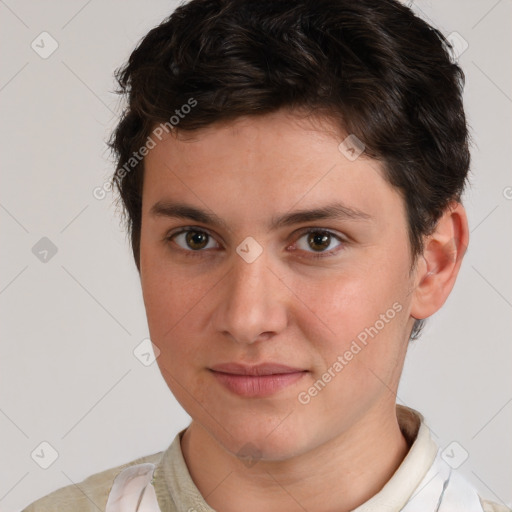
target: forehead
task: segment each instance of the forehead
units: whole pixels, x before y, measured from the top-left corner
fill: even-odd
[[[385,210],[390,215],[404,215],[403,203],[398,191],[385,180],[381,164],[363,155],[351,160],[338,146],[348,136],[329,119],[307,118],[281,111],[263,116],[244,117],[230,122],[218,123],[193,132],[181,132],[165,135],[145,157],[145,172],[143,192],[143,213],[148,214],[155,202],[163,200],[183,200],[240,219],[240,215],[261,219],[295,207],[302,208],[340,202],[350,208],[378,217]]]

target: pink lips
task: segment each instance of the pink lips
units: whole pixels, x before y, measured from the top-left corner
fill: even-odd
[[[211,370],[216,379],[230,391],[241,396],[258,398],[271,395],[301,379],[307,371],[302,369],[289,367],[284,365],[272,363],[264,363],[253,366],[248,366],[235,363],[228,363],[213,366]]]

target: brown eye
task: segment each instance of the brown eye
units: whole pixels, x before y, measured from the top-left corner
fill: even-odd
[[[185,229],[168,237],[168,240],[172,240],[181,248],[190,252],[202,252],[203,249],[219,248],[213,237],[203,230],[194,229],[190,229]]]
[[[195,250],[203,249],[207,244],[209,238],[207,234],[203,232],[195,231],[189,231],[186,233],[185,240],[189,247]]]
[[[345,240],[340,236],[327,230],[317,229],[311,229],[307,231],[304,231],[295,244],[295,248],[307,253],[309,253],[308,256],[313,258],[320,257],[334,256],[338,251],[342,249],[345,244]]]
[[[310,232],[308,235],[308,239],[307,241],[310,247],[316,252],[326,250],[329,246],[331,241],[331,237],[330,233],[326,232]]]

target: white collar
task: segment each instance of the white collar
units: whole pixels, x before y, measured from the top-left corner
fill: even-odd
[[[410,445],[409,452],[391,478],[377,494],[352,512],[482,512],[482,507],[476,491],[455,471],[444,461],[421,414],[407,407],[397,405],[397,416],[399,425],[404,436]],[[194,483],[187,468],[183,455],[180,442],[185,429],[178,433],[169,447],[163,454],[158,466],[146,463],[126,468],[116,479],[112,488],[107,505],[107,512],[127,511],[152,512],[161,512],[155,495],[165,496],[168,505],[164,511],[187,512],[191,510],[198,512],[215,512],[206,502]]]

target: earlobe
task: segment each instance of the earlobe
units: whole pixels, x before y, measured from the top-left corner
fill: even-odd
[[[422,264],[417,266],[416,284],[411,305],[411,316],[417,319],[423,319],[430,316],[440,309],[445,302],[454,286],[469,240],[469,230],[465,210],[461,203],[456,202],[449,206],[439,220],[433,233],[425,239],[423,253],[420,257]]]

